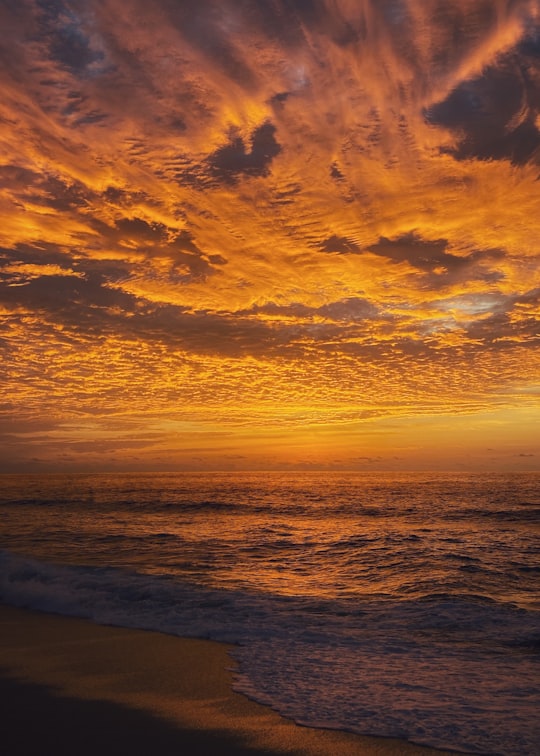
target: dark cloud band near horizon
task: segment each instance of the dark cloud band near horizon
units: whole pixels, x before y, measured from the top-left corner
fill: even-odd
[[[540,0],[303,0],[183,2],[179,0],[0,0],[0,215],[0,332],[4,469],[63,469],[220,467],[235,455],[251,467],[320,466],[355,468],[358,459],[403,460],[404,467],[530,468],[535,464],[539,377],[540,103]],[[470,442],[459,440],[469,417]],[[500,441],[499,452],[486,440],[494,434]]]

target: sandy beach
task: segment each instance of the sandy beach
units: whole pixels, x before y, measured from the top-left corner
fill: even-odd
[[[3,725],[2,748],[10,756],[41,756],[69,754],[114,756],[201,754],[295,754],[309,756],[361,755],[366,756],[434,756],[443,752],[417,746],[399,740],[363,737],[347,733],[301,727],[232,690],[233,665],[226,645],[204,640],[178,638],[157,633],[100,626],[87,621],[0,606],[0,681]]]

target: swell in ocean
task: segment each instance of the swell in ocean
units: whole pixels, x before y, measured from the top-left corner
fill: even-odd
[[[18,606],[85,618],[102,623],[235,643],[234,655],[239,664],[234,687],[302,724],[404,739],[436,747],[501,756],[537,756],[540,742],[538,682],[540,678],[537,544],[538,479],[402,477],[382,483],[374,478],[291,478],[276,476],[217,476],[210,482],[195,476],[64,477],[52,480],[15,481],[1,503],[3,519],[0,558],[0,600]]]

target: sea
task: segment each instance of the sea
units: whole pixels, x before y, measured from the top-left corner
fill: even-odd
[[[286,472],[232,473],[4,475],[0,477],[0,601],[11,605],[90,619],[96,623],[153,630],[174,635],[207,638],[234,644],[235,689],[304,725],[401,738],[420,744],[477,754],[540,755],[540,562],[539,557],[540,473],[492,474]]]

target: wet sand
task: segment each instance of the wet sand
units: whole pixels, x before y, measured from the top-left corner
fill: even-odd
[[[438,756],[445,752],[413,745],[400,740],[359,736],[343,732],[302,727],[231,690],[234,664],[228,654],[228,646],[210,641],[179,638],[158,633],[101,626],[87,621],[0,606],[0,699],[2,710],[1,751],[10,756],[163,756],[209,756],[294,754],[298,756]]]

